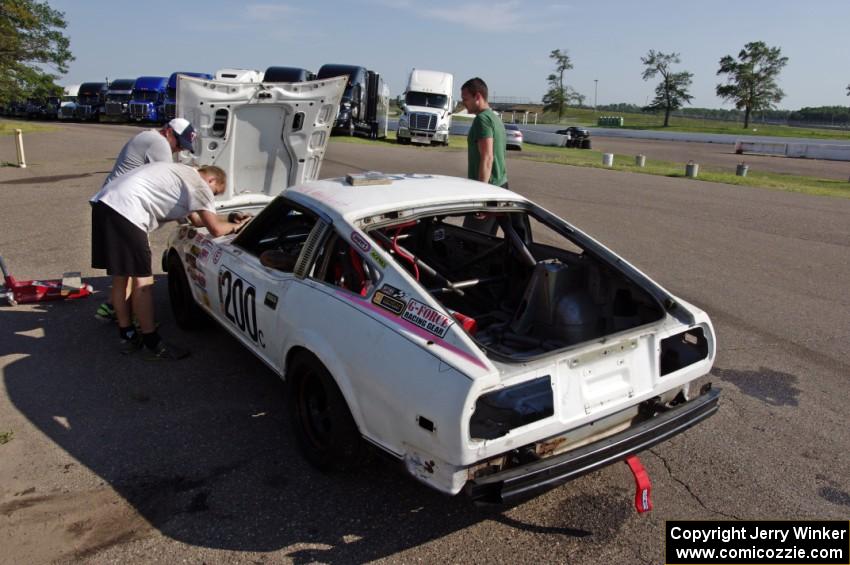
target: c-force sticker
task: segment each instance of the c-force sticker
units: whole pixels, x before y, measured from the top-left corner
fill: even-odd
[[[410,299],[402,315],[404,319],[437,336],[443,338],[453,323],[450,318],[435,310],[413,299]]]

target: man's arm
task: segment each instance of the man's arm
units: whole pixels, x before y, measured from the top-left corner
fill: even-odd
[[[486,137],[478,140],[477,145],[480,157],[478,175],[478,180],[485,183],[489,183],[492,171],[493,161],[494,163],[493,137]]]
[[[229,222],[222,219],[214,213],[207,210],[200,210],[189,214],[188,219],[193,226],[200,227],[206,227],[209,232],[213,237],[217,237],[234,233],[238,230],[247,219],[236,222]]]

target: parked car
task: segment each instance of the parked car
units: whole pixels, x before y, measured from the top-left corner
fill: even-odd
[[[506,148],[511,149],[522,150],[523,144],[523,135],[517,124],[505,124],[506,142]]]
[[[572,126],[567,128],[555,131],[558,134],[567,136],[566,147],[586,149],[591,149],[590,132],[585,128],[576,126]]]
[[[193,123],[214,123],[214,113],[230,110],[224,136],[200,129],[200,162],[213,161],[229,170],[227,189],[218,202],[219,212],[261,210],[239,234],[213,238],[204,230],[182,225],[170,235],[163,258],[172,310],[180,327],[190,328],[211,317],[288,383],[289,418],[303,456],[319,469],[347,468],[360,462],[367,443],[400,462],[414,478],[446,494],[464,493],[478,500],[501,501],[528,496],[642,451],[706,419],[717,410],[718,392],[695,382],[712,368],[716,350],[714,327],[705,312],[672,294],[589,235],[518,194],[471,180],[431,175],[369,173],[314,182],[346,78],[299,94],[271,85],[242,85],[227,94],[193,85],[190,78],[179,90],[180,108],[193,108]],[[251,94],[250,87],[269,94],[265,100]],[[278,145],[257,150],[257,139]]]

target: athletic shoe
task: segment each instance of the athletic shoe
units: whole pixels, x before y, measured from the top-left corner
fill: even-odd
[[[98,308],[95,314],[95,318],[102,321],[107,322],[113,322],[117,320],[116,313],[114,308],[111,304],[107,303],[102,303]]]
[[[143,341],[141,333],[137,331],[128,339],[121,338],[120,341],[119,350],[121,354],[126,355],[132,354],[142,348],[143,344]]]
[[[144,347],[144,359],[151,361],[170,361],[179,360],[188,357],[190,352],[187,350],[166,342],[162,338],[154,349]]]

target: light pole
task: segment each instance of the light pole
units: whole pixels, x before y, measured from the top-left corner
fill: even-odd
[[[594,113],[596,110],[597,104],[598,84],[598,79],[594,79],[595,86],[594,89]]]

